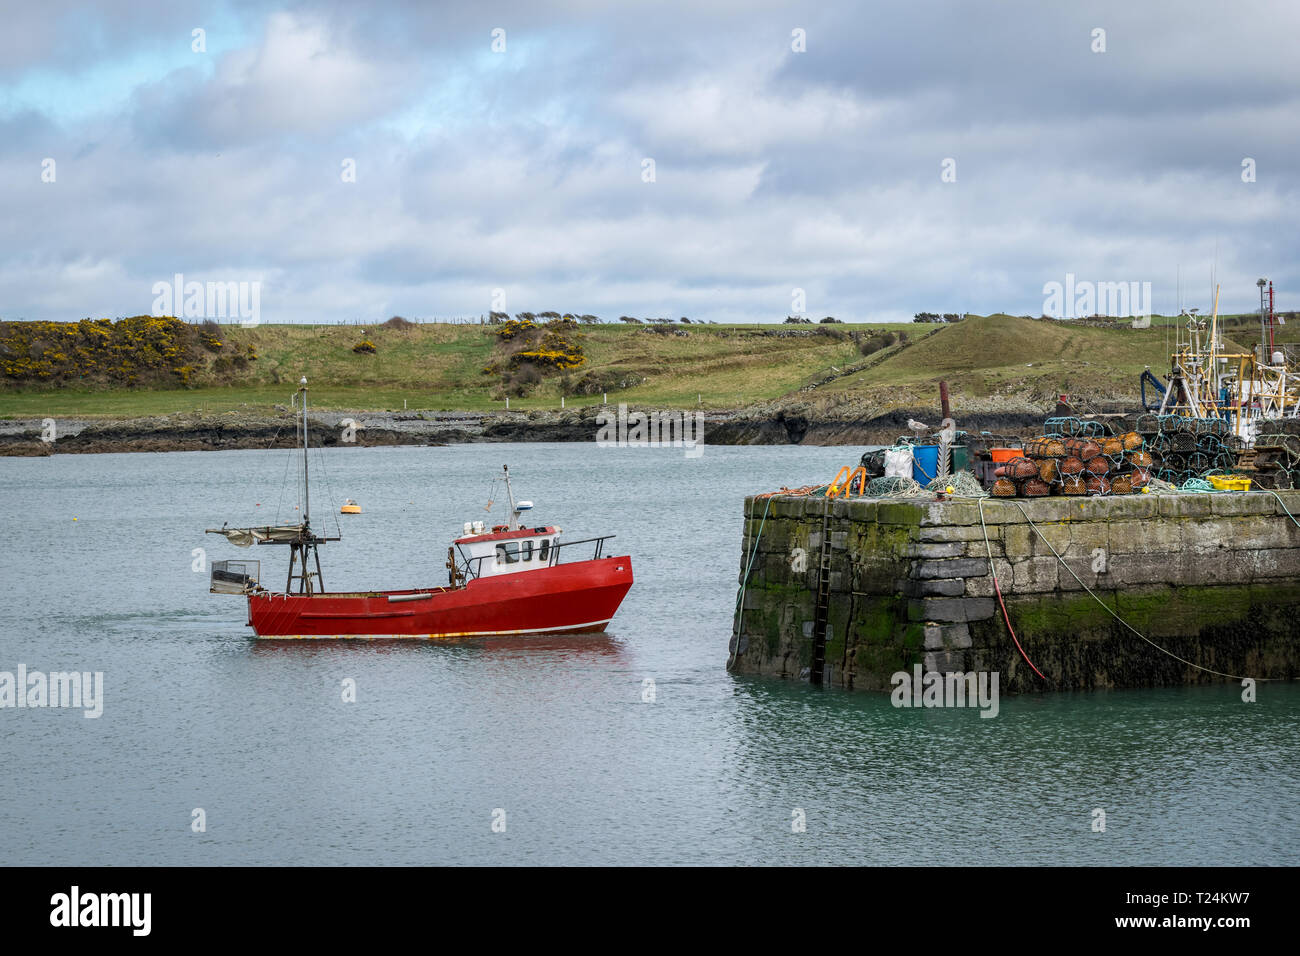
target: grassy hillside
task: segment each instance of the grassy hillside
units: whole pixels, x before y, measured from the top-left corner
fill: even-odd
[[[301,376],[309,378],[314,406],[325,408],[362,408],[428,410],[499,410],[505,406],[500,377],[484,371],[502,353],[492,326],[421,324],[402,327],[267,325],[252,329],[223,324],[216,336],[223,348],[189,361],[188,387],[130,387],[121,381],[110,387],[100,375],[68,380],[56,387],[11,379],[0,392],[0,417],[35,417],[47,415],[138,415],[284,404]],[[586,361],[578,368],[544,377],[526,397],[511,396],[511,409],[557,408],[563,394],[569,406],[599,403],[601,381],[628,385],[609,389],[609,400],[669,406],[731,407],[777,398],[830,369],[863,361],[858,342],[876,330],[900,330],[898,325],[841,325],[681,326],[681,334],[658,334],[642,326],[612,324],[580,327]],[[238,368],[221,363],[225,355],[256,356]],[[597,394],[575,394],[588,375],[596,382]],[[904,329],[914,337],[931,327],[911,324]],[[362,341],[374,344],[374,354],[353,351]]]
[[[557,409],[563,394],[568,407],[598,403],[607,387],[610,401],[662,406],[732,408],[786,399],[829,408],[840,402],[882,408],[932,403],[936,380],[947,378],[957,401],[1046,403],[1061,391],[1089,398],[1121,398],[1133,395],[1143,367],[1165,371],[1173,335],[1169,321],[1147,330],[989,315],[950,325],[688,325],[656,334],[643,326],[605,324],[579,328],[585,361],[576,368],[543,376],[525,397],[511,396],[511,409]],[[484,371],[503,355],[493,326],[421,324],[395,327],[268,325],[249,330],[233,325],[194,327],[196,346],[186,350],[184,379],[157,362],[149,385],[131,384],[83,357],[47,382],[9,375],[0,391],[0,417],[129,416],[283,406],[302,375],[311,382],[313,406],[328,408],[429,411],[504,409],[502,377]],[[23,370],[52,360],[20,353],[19,343],[32,341],[35,323],[2,323],[10,331],[0,342],[7,367]],[[873,337],[875,352],[862,343],[883,330],[908,333],[911,342],[886,346]],[[1231,335],[1241,343],[1253,343],[1257,327],[1248,317],[1229,326]],[[1300,341],[1300,323],[1282,328],[1281,341]],[[353,351],[368,340],[375,353]],[[122,365],[121,349],[113,350],[113,362]]]

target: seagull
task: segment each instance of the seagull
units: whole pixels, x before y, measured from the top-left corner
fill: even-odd
[[[909,419],[907,423],[909,429],[910,429],[916,433],[918,437],[923,433],[929,430],[929,426],[919,422],[913,419]]]

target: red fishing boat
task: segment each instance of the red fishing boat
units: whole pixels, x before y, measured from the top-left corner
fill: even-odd
[[[606,629],[634,580],[629,556],[603,556],[609,535],[575,541],[561,541],[559,526],[525,526],[520,518],[533,508],[531,502],[514,500],[507,466],[504,476],[510,514],[507,523],[488,527],[481,521],[467,522],[447,552],[448,584],[441,586],[390,591],[325,591],[318,547],[341,538],[316,535],[310,523],[306,378],[302,379],[295,403],[301,413],[303,522],[297,525],[210,529],[238,546],[281,545],[291,549],[285,591],[270,592],[260,584],[260,561],[221,561],[212,563],[210,590],[214,593],[245,595],[248,603],[248,624],[259,638],[431,638],[557,632],[600,632]],[[572,549],[586,546],[594,551],[590,558],[574,560]]]

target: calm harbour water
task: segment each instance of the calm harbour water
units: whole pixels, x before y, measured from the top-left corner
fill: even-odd
[[[318,530],[347,496],[358,499],[366,513],[340,519],[345,539],[322,549],[326,586],[392,588],[444,583],[446,548],[465,520],[482,518],[491,480],[509,462],[517,496],[535,501],[535,521],[560,524],[569,539],[617,532],[612,554],[631,553],[637,581],[607,634],[455,642],[254,642],[241,598],[208,594],[206,574],[192,571],[192,548],[206,548],[209,559],[259,557],[265,583],[280,588],[287,558],[280,548],[237,549],[203,528],[273,520],[289,453],[251,451],[0,459],[0,490],[10,506],[0,537],[0,669],[103,671],[105,710],[98,720],[67,710],[0,709],[0,826],[10,864],[652,864],[1300,864],[1300,686],[1261,684],[1257,704],[1243,705],[1237,686],[1004,698],[996,720],[975,711],[895,710],[887,698],[728,675],[724,668],[740,560],[742,495],[828,479],[857,452],[833,448],[709,448],[696,460],[675,449],[526,444],[324,450],[325,473],[312,473]],[[205,810],[207,832],[191,832],[193,808]],[[1106,810],[1106,833],[1092,832],[1093,808]],[[342,701],[344,679],[356,680],[357,702]],[[495,809],[505,810],[506,832],[492,832]],[[796,808],[806,815],[806,832],[791,832]],[[293,520],[291,485],[279,519]],[[644,680],[654,680],[656,700],[643,702]]]

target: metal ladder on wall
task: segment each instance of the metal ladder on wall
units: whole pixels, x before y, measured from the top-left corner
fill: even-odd
[[[827,498],[823,516],[815,614],[813,629],[813,649],[810,679],[812,684],[819,686],[824,682],[826,641],[827,635],[829,595],[830,591],[830,521],[831,501]]]

